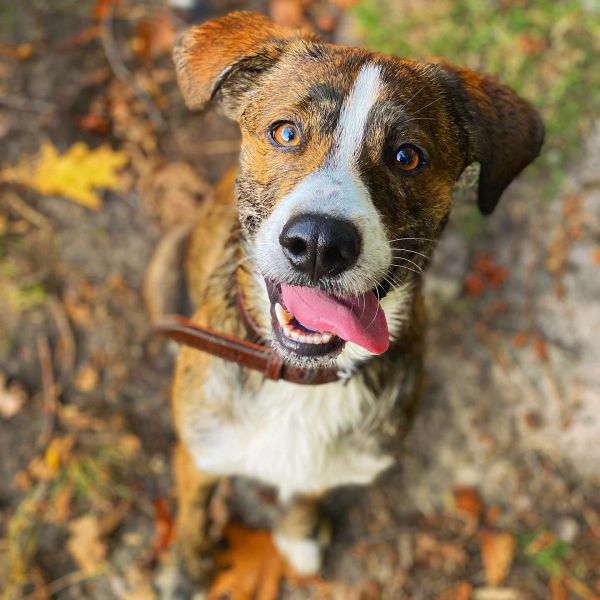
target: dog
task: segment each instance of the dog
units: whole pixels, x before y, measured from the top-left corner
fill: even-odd
[[[184,346],[178,355],[172,396],[174,419],[179,438],[173,461],[178,496],[177,551],[186,575],[197,582],[210,575],[206,505],[219,478],[238,474],[276,487],[282,509],[273,532],[275,545],[299,574],[318,573],[331,534],[321,507],[322,497],[334,487],[369,484],[400,458],[401,441],[415,415],[422,389],[425,316],[421,278],[450,215],[453,187],[469,165],[480,163],[477,203],[482,214],[491,214],[509,183],[540,153],[544,135],[543,123],[533,106],[494,78],[447,64],[416,62],[362,49],[323,43],[309,31],[281,28],[257,13],[236,12],[191,28],[180,39],[173,53],[179,85],[188,108],[199,111],[212,102],[239,124],[242,138],[239,165],[216,186],[192,232],[185,259],[186,281],[194,307],[192,322],[235,340],[258,338],[260,347],[279,360],[279,373],[288,368],[288,380],[276,381],[232,358]]]

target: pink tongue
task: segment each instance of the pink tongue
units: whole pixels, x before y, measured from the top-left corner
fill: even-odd
[[[370,292],[359,296],[351,296],[339,298],[327,294],[319,289],[306,287],[293,286],[282,284],[282,295],[285,308],[305,327],[314,331],[333,333],[344,340],[352,342],[366,349],[375,354],[380,354],[386,351],[389,345],[389,332],[384,312],[379,306],[378,300],[374,293]]]

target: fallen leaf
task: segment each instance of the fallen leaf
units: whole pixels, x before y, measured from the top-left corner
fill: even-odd
[[[568,593],[566,588],[560,577],[555,576],[551,576],[549,583],[549,587],[550,595],[551,600],[568,600]]]
[[[173,518],[167,502],[164,498],[158,498],[153,501],[154,507],[154,536],[152,545],[153,547],[153,557],[160,558],[168,550],[175,538],[175,530]]]
[[[23,386],[19,383],[15,381],[8,385],[5,375],[0,373],[0,416],[6,419],[9,419],[17,415],[22,409],[27,398],[27,394]]]
[[[468,296],[475,298],[481,296],[485,289],[485,283],[481,276],[474,273],[470,273],[465,280],[465,290]]]
[[[454,500],[456,508],[460,511],[468,514],[474,517],[479,517],[483,510],[484,506],[477,489],[467,486],[456,487],[454,491]]]
[[[101,199],[95,190],[99,188],[108,189],[118,189],[119,185],[118,170],[129,160],[123,151],[113,151],[109,146],[102,146],[94,150],[89,148],[86,144],[79,142],[70,147],[62,156],[50,142],[42,142],[39,157],[33,161],[25,159],[15,166],[0,172],[0,181],[6,181],[25,185],[44,195],[57,195],[62,196],[88,208],[98,210],[101,206]]]
[[[96,0],[93,13],[96,20],[100,21],[107,17],[110,12],[117,5],[121,3],[121,0]]]
[[[53,438],[48,445],[43,456],[35,457],[30,463],[28,467],[28,471],[31,476],[41,481],[48,481],[54,479],[59,472],[62,466],[70,460],[73,447],[75,443],[75,438],[72,434],[67,436]]]
[[[73,379],[73,384],[76,390],[83,393],[93,391],[96,387],[99,380],[99,372],[92,365],[88,364],[81,367],[75,375]]]
[[[69,525],[70,536],[67,542],[67,548],[69,552],[78,565],[85,573],[90,574],[96,572],[104,560],[107,554],[107,548],[105,543],[101,539],[101,528],[97,517],[90,515],[86,515],[71,522]]]
[[[482,558],[487,581],[490,586],[498,586],[503,582],[508,574],[511,565],[515,550],[515,541],[513,535],[508,532],[499,532],[488,530],[482,530],[479,535]]]
[[[217,566],[226,568],[215,576],[207,600],[218,600],[225,595],[231,600],[277,600],[281,581],[284,576],[291,573],[291,569],[287,565],[273,544],[271,533],[267,530],[253,530],[244,528],[236,524],[230,524],[225,531],[225,537],[229,544],[229,548],[216,557]]]
[[[158,14],[153,17],[140,22],[137,27],[136,34],[131,43],[134,53],[142,60],[146,62],[162,54],[170,53],[173,47],[176,37],[176,30],[174,24],[168,16],[163,14]]]
[[[492,258],[484,254],[480,254],[475,259],[473,263],[473,267],[475,271],[485,278],[492,289],[497,289],[505,282],[508,276],[508,272],[506,268],[498,265],[494,262]]]
[[[94,112],[90,112],[80,118],[77,122],[78,126],[85,130],[104,135],[108,133],[110,129],[110,125],[108,121],[100,115]]]
[[[600,249],[596,249],[593,253],[593,261],[596,265],[600,266]]]
[[[420,532],[415,537],[415,558],[417,562],[425,562],[430,569],[437,570],[441,570],[445,573],[452,574],[468,562],[469,556],[462,544],[454,542],[440,540],[430,533]]]
[[[528,337],[526,333],[522,332],[518,332],[514,334],[512,341],[513,345],[518,348],[522,348],[525,347],[528,342]]]
[[[58,490],[54,495],[52,501],[50,519],[52,523],[59,524],[66,523],[70,516],[71,512],[71,507],[73,496],[73,488],[72,484],[67,484],[58,489]]]
[[[6,56],[23,60],[31,57],[34,51],[34,46],[29,43],[24,43],[13,46],[4,43],[0,43],[0,56]]]

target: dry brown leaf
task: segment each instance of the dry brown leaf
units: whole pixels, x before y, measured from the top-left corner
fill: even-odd
[[[23,386],[16,381],[8,384],[5,375],[0,373],[0,416],[6,419],[9,419],[17,415],[22,409],[27,399],[27,394]]]
[[[69,523],[70,536],[67,542],[67,549],[80,568],[86,573],[91,574],[97,571],[102,564],[107,554],[107,548],[105,543],[101,539],[101,528],[98,518],[92,515],[86,515]]]
[[[68,151],[61,155],[51,143],[46,141],[42,143],[39,156],[33,160],[26,158],[15,166],[0,172],[0,180],[21,184],[31,188],[44,195],[57,195],[62,196],[88,208],[98,210],[101,206],[101,199],[95,190],[99,188],[106,189],[118,189],[120,181],[116,172],[127,163],[128,159],[124,152],[114,151],[108,146],[102,146],[96,149],[90,149],[86,144],[79,142],[70,147]]]
[[[174,521],[167,501],[163,498],[158,498],[153,501],[154,509],[154,536],[152,544],[153,548],[153,557],[160,558],[168,550],[175,538],[175,532]]]
[[[490,586],[498,586],[504,581],[508,574],[513,558],[515,550],[515,541],[513,535],[508,532],[499,532],[488,530],[482,530],[479,535],[482,558],[487,581]]]
[[[480,296],[484,293],[485,289],[485,283],[481,276],[474,273],[469,273],[465,279],[465,290],[468,296],[475,298]]]
[[[460,567],[468,562],[469,557],[462,544],[456,542],[440,540],[430,533],[424,532],[419,532],[415,537],[415,557],[417,561],[426,563],[430,569],[442,570],[446,573],[453,573]]]
[[[566,588],[560,577],[555,576],[551,576],[549,583],[550,596],[551,600],[568,600],[568,593]]]
[[[139,23],[137,27],[136,34],[131,43],[133,51],[142,60],[147,62],[151,59],[160,55],[170,53],[173,47],[176,37],[176,28],[168,15],[162,14],[158,14],[150,18]]]
[[[71,506],[73,495],[73,488],[72,484],[67,484],[59,489],[57,493],[53,497],[52,501],[50,518],[53,523],[62,524],[67,522],[71,514]]]
[[[93,12],[94,16],[96,20],[100,21],[104,19],[108,16],[109,12],[113,10],[114,6],[115,6],[121,3],[121,0],[96,0]]]
[[[216,557],[216,565],[227,568],[216,576],[209,593],[208,600],[217,600],[226,595],[231,600],[278,600],[281,579],[292,572],[273,544],[271,533],[267,530],[251,530],[236,524],[230,524],[225,531],[225,537],[229,544],[229,548]]]
[[[454,489],[454,500],[456,508],[461,512],[466,513],[476,518],[480,516],[484,507],[483,503],[476,488],[465,486],[461,486]]]

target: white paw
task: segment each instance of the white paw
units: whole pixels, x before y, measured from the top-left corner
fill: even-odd
[[[306,538],[293,538],[274,533],[274,542],[278,549],[288,562],[298,574],[306,576],[318,573],[321,567],[322,561],[322,550],[317,540]]]

